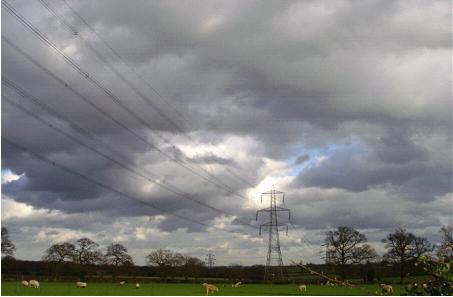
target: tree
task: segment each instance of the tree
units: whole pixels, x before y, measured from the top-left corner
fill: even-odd
[[[453,225],[448,225],[450,226],[443,226],[440,231],[442,235],[442,240],[441,244],[438,248],[437,253],[439,257],[443,258],[447,261],[453,259]]]
[[[106,263],[109,264],[116,266],[114,267],[123,266],[129,266],[133,265],[133,260],[131,256],[127,253],[128,251],[126,247],[118,243],[111,243],[107,248],[107,250],[105,256]]]
[[[75,245],[71,243],[67,242],[64,242],[60,244],[54,244],[50,247],[44,252],[43,260],[46,261],[64,262],[69,261],[73,261],[75,256]]]
[[[154,251],[147,255],[146,258],[149,265],[153,266],[157,266],[160,276],[166,278],[172,266],[176,266],[181,260],[180,254],[174,253],[169,250],[164,249],[160,248],[160,249]]]
[[[7,229],[3,227],[1,229],[1,251],[2,255],[9,256],[13,256],[16,249],[15,246],[9,238],[9,234]]]
[[[147,261],[149,265],[154,266],[162,267],[165,266],[171,266],[173,259],[173,254],[170,250],[166,250],[161,248],[157,250],[152,252],[146,256]]]
[[[413,250],[414,258],[416,259],[433,251],[434,250],[434,246],[425,238],[421,237],[415,237],[413,245],[414,245]]]
[[[327,232],[325,242],[331,251],[332,259],[334,263],[340,265],[340,269],[342,279],[345,280],[345,266],[351,263],[355,263],[359,260],[357,258],[359,254],[361,258],[370,256],[365,254],[371,251],[368,249],[370,248],[361,246],[361,244],[367,241],[365,235],[354,229],[349,227],[341,226],[336,230]]]
[[[388,251],[383,258],[391,262],[398,263],[400,268],[400,282],[402,283],[404,279],[405,275],[405,266],[409,263],[415,261],[419,256],[423,255],[432,250],[431,244],[424,238],[417,237],[413,234],[408,232],[404,229],[398,229],[393,233],[388,234],[386,238],[381,241],[386,244]]]
[[[360,264],[367,263],[375,261],[378,257],[377,253],[376,253],[375,249],[368,244],[363,244],[362,246],[358,246],[352,249],[351,252],[351,262],[355,264]]]
[[[98,249],[98,244],[88,238],[82,238],[77,240],[76,244],[74,261],[79,264],[94,264],[99,263],[103,261],[103,257],[102,253]]]
[[[188,255],[182,255],[182,256],[180,261],[183,274],[183,275],[187,281],[188,276],[191,276],[197,278],[200,274],[204,266],[204,262],[196,257],[192,257]]]
[[[68,242],[64,242],[59,244],[54,244],[47,249],[44,253],[43,260],[47,262],[49,269],[54,269],[54,275],[56,281],[62,268],[64,262],[74,261],[75,253],[75,245]]]

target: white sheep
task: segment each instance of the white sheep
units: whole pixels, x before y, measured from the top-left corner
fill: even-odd
[[[122,281],[119,283],[122,287],[125,283],[125,281]]]
[[[22,286],[26,287],[30,286],[29,285],[28,281],[24,280],[21,282]]]
[[[236,288],[239,287],[242,283],[243,282],[238,282],[234,284],[231,286]]]
[[[79,288],[85,288],[87,287],[87,283],[86,282],[82,282],[78,281],[77,283],[76,281],[76,287]]]
[[[335,284],[329,281],[327,281],[326,284],[327,286],[331,286],[331,287],[335,286]]]
[[[302,284],[301,286],[300,284],[298,288],[300,292],[308,290],[307,289],[307,288],[305,284]]]
[[[136,283],[135,286],[136,289],[140,288],[140,284],[138,283]]]
[[[381,289],[383,294],[385,295],[391,293],[393,293],[393,287],[391,285],[381,284],[380,285]]]
[[[30,280],[29,282],[29,286],[32,288],[39,288],[39,282],[36,280]]]
[[[211,284],[203,283],[202,286],[204,286],[206,289],[206,296],[210,295],[209,294],[209,292],[213,292],[217,291],[218,293],[219,289],[217,287]]]

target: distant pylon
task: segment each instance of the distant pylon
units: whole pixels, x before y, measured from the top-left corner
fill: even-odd
[[[261,204],[262,202],[263,196],[270,196],[270,207],[258,210],[256,214],[256,220],[258,220],[258,214],[261,212],[268,212],[270,218],[268,222],[260,225],[259,232],[260,236],[263,227],[267,227],[269,232],[268,249],[265,269],[264,280],[283,280],[285,276],[283,269],[283,263],[279,237],[279,227],[286,227],[286,233],[288,233],[288,225],[286,224],[279,223],[277,213],[280,212],[288,212],[288,220],[290,220],[291,214],[289,209],[283,207],[277,206],[277,196],[281,197],[282,202],[284,202],[284,192],[276,191],[273,185],[271,190],[261,194]]]
[[[215,260],[215,255],[213,253],[209,252],[206,256],[205,261],[206,259],[206,263],[209,268],[212,268],[215,264],[216,258]]]

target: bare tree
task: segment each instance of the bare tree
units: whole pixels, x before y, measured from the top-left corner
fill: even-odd
[[[107,248],[107,250],[105,256],[106,263],[116,266],[116,267],[121,266],[129,266],[133,265],[133,261],[132,257],[128,254],[128,251],[126,247],[121,244],[117,243],[111,243]]]
[[[159,273],[161,277],[165,278],[167,277],[172,266],[176,266],[180,263],[182,258],[180,254],[174,253],[169,250],[163,249],[159,249],[154,251],[147,255],[146,258],[149,265],[153,266],[157,266]]]
[[[453,259],[453,225],[448,225],[450,226],[443,226],[440,231],[442,235],[442,240],[441,244],[438,248],[437,254],[438,252],[439,257],[443,258],[447,261]]]
[[[81,264],[94,264],[99,263],[103,261],[103,257],[102,253],[98,249],[98,244],[88,238],[82,238],[76,241],[75,255],[74,259],[76,263]]]
[[[364,234],[362,234],[358,231],[350,227],[342,226],[336,230],[327,232],[326,235],[325,243],[331,248],[333,260],[336,264],[340,266],[340,270],[341,276],[344,281],[345,277],[345,266],[348,264],[355,263],[359,254],[363,257],[365,257],[366,252],[370,252],[368,248],[362,249],[361,244],[366,242],[367,240]]]
[[[356,247],[351,250],[352,257],[351,258],[351,262],[355,264],[361,264],[375,261],[378,257],[377,253],[376,253],[375,249],[368,244],[363,244],[363,245]]]
[[[64,242],[60,244],[54,244],[47,249],[44,253],[43,260],[46,261],[49,268],[54,271],[54,276],[55,280],[58,279],[61,270],[63,265],[62,263],[70,261],[74,261],[75,255],[75,245],[68,242]]]
[[[9,238],[9,234],[7,229],[3,227],[1,229],[1,251],[2,255],[8,256],[12,257],[13,256],[16,249],[15,245],[12,242]]]
[[[188,255],[183,255],[182,258],[182,269],[183,275],[187,281],[188,276],[191,276],[196,278],[200,275],[201,271],[204,266],[204,262],[196,257],[192,257]]]
[[[400,267],[400,282],[402,283],[404,279],[405,275],[405,267],[411,262],[415,260],[420,256],[432,250],[432,246],[425,238],[417,237],[413,233],[408,232],[404,229],[399,228],[393,233],[388,234],[386,238],[381,241],[386,244],[388,251],[384,256],[384,258],[392,262],[398,263]]]
[[[53,261],[58,262],[73,261],[75,256],[75,245],[71,243],[68,242],[64,242],[60,244],[54,244],[50,247],[44,252],[43,260],[46,261]]]
[[[425,238],[421,237],[415,237],[413,245],[413,250],[414,258],[417,259],[421,256],[426,255],[424,254],[430,253],[434,250],[434,246]]]
[[[170,250],[166,250],[161,248],[157,250],[152,252],[146,256],[147,261],[149,265],[154,266],[162,267],[167,266],[171,266],[172,264],[173,258],[173,254]]]

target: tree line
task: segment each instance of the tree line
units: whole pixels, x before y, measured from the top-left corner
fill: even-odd
[[[401,283],[408,273],[414,271],[417,259],[422,255],[434,254],[447,261],[453,259],[453,226],[445,226],[441,228],[442,240],[440,245],[436,246],[432,244],[425,238],[416,236],[404,229],[397,229],[382,239],[386,249],[385,255],[379,256],[373,247],[367,243],[367,237],[354,228],[343,226],[331,231],[326,232],[324,248],[326,264],[321,268],[325,270],[331,269],[333,273],[344,279],[359,267],[368,267],[372,264],[391,265],[393,270],[397,268]],[[124,273],[129,268],[136,267],[133,259],[125,246],[119,243],[111,243],[104,250],[100,249],[99,244],[88,238],[84,237],[72,242],[65,242],[53,244],[44,251],[42,261],[50,266],[56,278],[69,265],[79,268],[79,277],[92,273],[94,266],[100,266],[107,267],[113,277],[119,273]],[[187,277],[195,277],[205,274],[234,278],[241,275],[250,279],[260,279],[264,271],[261,265],[252,266],[246,269],[236,265],[230,266],[226,272],[220,268],[208,269],[203,261],[196,257],[160,248],[152,251],[146,255],[146,263],[152,270],[146,270],[148,274],[155,275],[165,280],[170,276],[183,276],[187,281]],[[16,248],[9,238],[7,228],[2,228],[2,236],[1,249],[4,259],[13,257]]]
[[[453,226],[445,226],[441,228],[442,240],[441,244],[437,247],[429,242],[426,238],[419,237],[404,229],[398,228],[381,240],[385,243],[386,253],[380,258],[375,249],[368,244],[366,236],[353,228],[344,226],[326,233],[325,244],[326,253],[325,258],[327,264],[331,264],[337,266],[342,279],[346,279],[346,269],[347,265],[370,263],[375,262],[379,262],[396,264],[399,271],[400,282],[403,282],[409,268],[414,266],[418,258],[424,255],[435,253],[438,257],[446,259],[448,261],[453,259]]]

